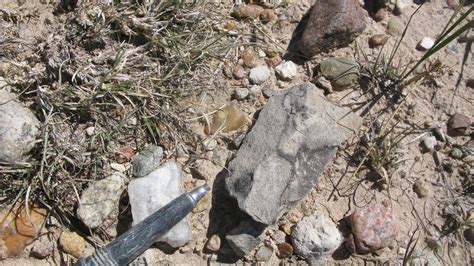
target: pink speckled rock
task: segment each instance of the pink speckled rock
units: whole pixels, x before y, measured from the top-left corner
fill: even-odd
[[[388,246],[395,238],[398,232],[398,225],[395,218],[391,213],[389,208],[381,204],[373,204],[364,208],[358,209],[351,214],[350,219],[352,235],[348,240],[349,242],[353,241],[353,243],[348,243],[349,246],[354,248],[354,251],[364,254],[365,253],[370,253]]]
[[[244,78],[246,75],[247,74],[245,70],[242,66],[238,65],[233,69],[233,76],[234,78],[239,80]]]

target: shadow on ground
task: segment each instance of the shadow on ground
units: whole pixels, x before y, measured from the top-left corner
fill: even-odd
[[[209,238],[216,233],[221,239],[221,247],[217,255],[217,261],[223,263],[235,263],[239,258],[234,253],[225,238],[229,231],[230,231],[239,225],[242,221],[251,219],[248,215],[239,209],[237,201],[230,196],[225,186],[225,180],[229,174],[228,170],[225,167],[216,177],[213,185],[212,196],[212,205],[209,216],[209,224],[207,234],[208,239]]]

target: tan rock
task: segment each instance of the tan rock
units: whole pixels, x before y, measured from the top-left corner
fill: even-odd
[[[221,240],[219,236],[215,234],[207,241],[206,246],[205,246],[208,251],[213,252],[218,252],[220,248],[221,244]]]
[[[415,182],[413,186],[413,190],[417,195],[419,198],[423,198],[428,196],[429,195],[429,191],[426,186],[426,183],[423,181],[419,180]]]
[[[79,258],[83,255],[85,247],[85,240],[79,235],[75,232],[65,231],[63,231],[60,237],[59,242],[61,247],[63,251],[75,257],[75,258]]]
[[[207,134],[215,134],[217,131],[222,130],[222,132],[229,132],[237,130],[243,127],[251,122],[250,118],[234,104],[230,104],[214,113],[210,126],[206,125],[205,132]]]
[[[236,6],[233,11],[232,14],[235,18],[242,19],[247,19],[247,18],[251,19],[255,19],[259,18],[262,12],[264,12],[264,8],[258,5],[251,4],[247,5],[245,4],[241,4],[243,5]]]
[[[256,52],[251,48],[247,48],[241,52],[240,57],[243,61],[243,65],[247,67],[252,68],[257,66],[259,62],[259,58]]]
[[[375,47],[383,45],[388,41],[389,38],[390,37],[384,34],[375,34],[374,36],[373,34],[369,40],[369,46],[371,47]]]

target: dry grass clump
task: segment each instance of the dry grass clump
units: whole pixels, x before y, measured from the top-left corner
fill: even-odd
[[[66,224],[75,219],[75,207],[82,190],[95,180],[99,180],[110,174],[110,162],[116,162],[115,153],[127,145],[137,151],[150,143],[164,146],[170,157],[179,149],[191,153],[195,144],[194,137],[179,116],[178,100],[196,95],[211,86],[217,67],[211,64],[209,59],[223,58],[230,47],[226,44],[228,33],[215,27],[221,16],[204,1],[188,4],[178,1],[113,1],[113,3],[84,4],[71,11],[58,6],[57,14],[64,22],[61,29],[38,41],[35,58],[41,66],[27,78],[18,80],[15,85],[24,101],[35,101],[36,113],[43,123],[41,139],[27,161],[13,165],[0,165],[0,204],[6,205],[25,197],[49,207]],[[94,127],[94,132],[90,136],[85,129]]]

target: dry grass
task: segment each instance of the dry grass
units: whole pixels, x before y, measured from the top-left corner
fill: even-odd
[[[198,145],[180,114],[180,100],[198,95],[212,86],[213,78],[222,66],[209,63],[225,59],[230,47],[229,32],[220,28],[215,22],[222,21],[222,16],[204,1],[186,5],[181,1],[121,1],[110,5],[102,4],[82,5],[73,11],[57,10],[65,20],[63,28],[39,43],[35,57],[46,67],[31,79],[23,79],[15,84],[24,101],[36,101],[36,113],[42,122],[41,139],[31,153],[31,158],[24,162],[0,165],[0,204],[5,206],[22,198],[41,203],[52,211],[62,223],[68,224],[75,220],[75,208],[82,190],[95,180],[99,180],[110,174],[110,163],[116,161],[114,154],[125,145],[139,150],[149,143],[166,147],[168,157],[174,155],[178,149],[191,154]],[[4,39],[7,55],[15,39]],[[95,127],[94,136],[88,136],[84,130],[88,127]],[[9,13],[7,17],[9,23],[16,17]]]

